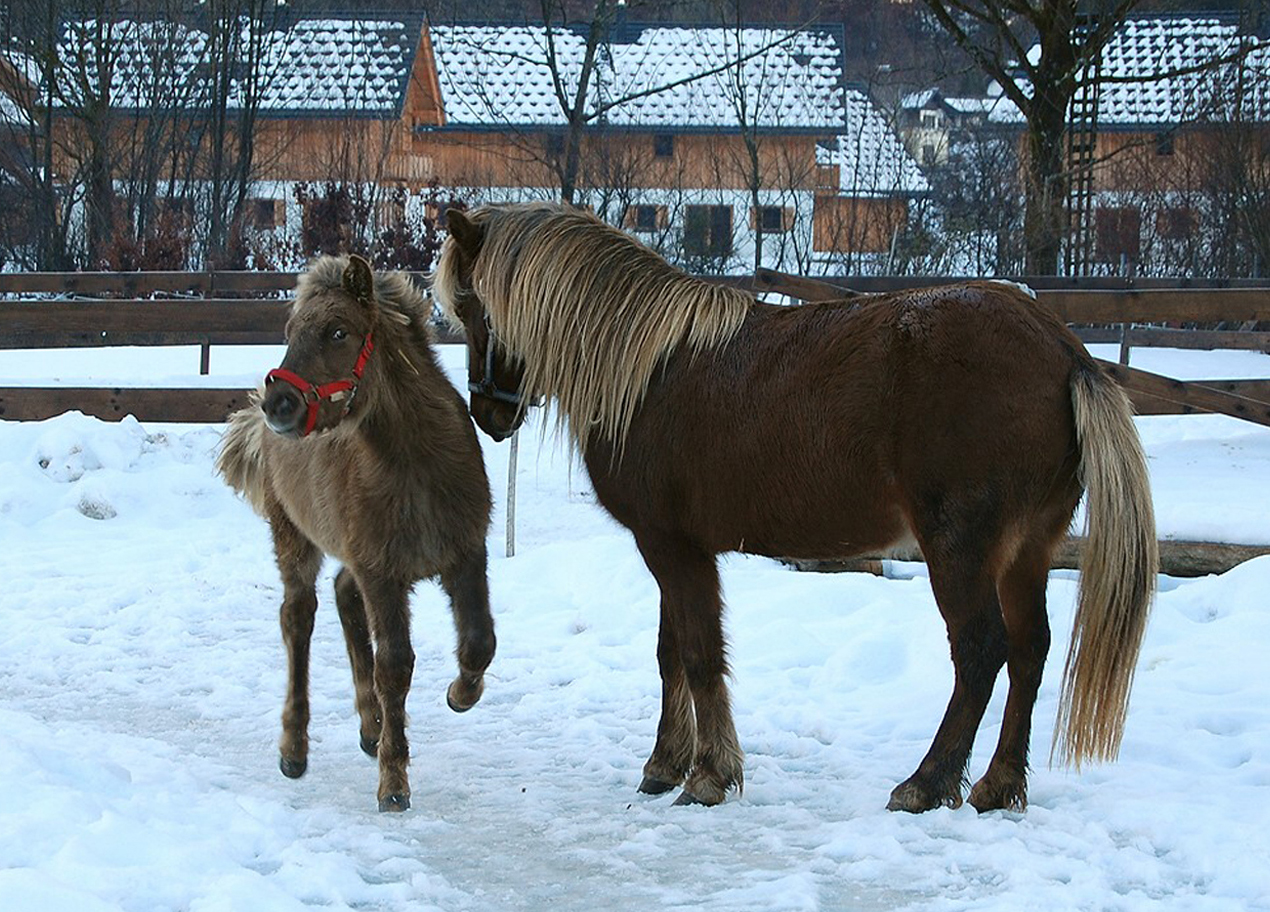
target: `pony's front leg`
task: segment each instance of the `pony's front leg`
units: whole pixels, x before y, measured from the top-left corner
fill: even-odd
[[[662,633],[659,639],[659,658],[664,650],[667,659],[662,668],[671,668],[671,680],[663,680],[663,720],[666,724],[666,736],[660,756],[656,748],[650,762],[656,780],[663,768],[673,778],[682,767],[690,727],[685,717],[695,710],[696,736],[692,766],[677,804],[695,803],[713,805],[723,802],[729,790],[743,788],[743,755],[735,732],[725,676],[728,672],[722,626],[722,601],[715,557],[683,541],[639,541],[641,551],[662,592]],[[669,652],[676,647],[690,699],[685,696]]]
[[[288,656],[288,684],[282,719],[282,735],[280,741],[280,770],[288,778],[300,778],[307,769],[308,739],[307,731],[310,713],[308,692],[310,644],[317,604],[315,581],[322,562],[322,554],[288,519],[278,505],[270,505],[270,523],[276,557],[284,585],[284,595],[280,613],[281,632]]]
[[[375,640],[374,683],[379,700],[382,729],[378,746],[379,775],[378,806],[380,811],[404,811],[410,807],[410,789],[408,779],[409,749],[405,731],[406,721],[405,706],[412,678],[415,656],[410,640],[409,581],[380,578],[358,574],[358,580]]]
[[[441,573],[441,584],[450,599],[458,637],[457,655],[459,673],[447,690],[447,703],[454,712],[466,712],[483,696],[484,673],[495,655],[496,641],[492,616],[490,611],[485,549],[483,541],[479,549],[461,556],[455,564]]]
[[[373,758],[377,756],[382,723],[380,706],[374,685],[374,660],[371,636],[364,600],[353,575],[347,568],[342,568],[335,580],[336,601],[343,629],[352,672],[355,694],[355,706],[360,722],[359,740],[362,750]]]

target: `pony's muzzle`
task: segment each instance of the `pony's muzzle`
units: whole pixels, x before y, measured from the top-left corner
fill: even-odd
[[[271,431],[280,435],[293,438],[301,436],[301,423],[306,411],[306,403],[300,392],[288,383],[282,382],[273,382],[268,385],[262,405],[266,424]]]

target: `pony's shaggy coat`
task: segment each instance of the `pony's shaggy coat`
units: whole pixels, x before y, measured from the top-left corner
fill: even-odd
[[[324,552],[344,564],[336,580],[336,599],[352,663],[363,748],[380,759],[380,808],[399,811],[409,806],[404,706],[414,662],[409,626],[409,590],[418,579],[438,577],[451,600],[459,636],[459,675],[447,693],[451,707],[462,711],[477,701],[495,645],[487,591],[485,542],[492,502],[478,442],[462,401],[435,361],[428,324],[431,309],[407,276],[372,273],[363,259],[326,257],[315,261],[301,277],[287,330],[288,350],[282,366],[317,385],[347,376],[364,339],[373,333],[375,346],[352,400],[321,403],[316,434],[293,440],[271,431],[265,419],[273,401],[296,392],[280,382],[254,397],[252,405],[231,416],[217,464],[220,474],[269,521],[284,588],[282,626],[289,657],[290,681],[284,714],[280,764],[287,776],[301,776],[307,764],[308,646],[317,602],[314,585]]]
[[[658,659],[662,677],[662,717],[641,790],[657,793],[683,784],[683,800],[714,804],[742,782],[741,754],[730,713],[716,554],[733,551],[799,558],[845,557],[915,539],[928,563],[932,587],[948,632],[957,680],[942,723],[922,764],[892,792],[890,808],[913,811],[960,803],[970,747],[1001,667],[1008,666],[1009,691],[997,750],[968,798],[978,809],[1024,807],[1031,717],[1050,640],[1045,601],[1048,568],[1084,490],[1089,490],[1089,535],[1056,735],[1056,756],[1075,763],[1114,756],[1119,745],[1133,672],[1156,579],[1156,543],[1146,467],[1126,397],[1057,318],[1009,284],[981,282],[780,308],[684,276],[655,254],[587,213],[545,203],[454,211],[433,286],[444,307],[467,328],[472,366],[494,351],[494,373],[502,387],[551,398],[569,424],[601,504],[631,532],[662,594]],[[501,439],[523,419],[523,409],[474,392],[469,405],[480,428]]]

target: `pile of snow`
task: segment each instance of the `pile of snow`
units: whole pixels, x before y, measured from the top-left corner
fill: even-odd
[[[489,570],[500,647],[481,704],[462,716],[446,709],[443,692],[454,672],[452,619],[437,586],[421,583],[412,598],[417,666],[410,700],[413,810],[401,816],[375,812],[376,765],[359,750],[350,676],[326,567],[314,644],[310,772],[297,782],[278,773],[276,745],[286,668],[276,620],[281,591],[265,525],[213,475],[219,428],[106,423],[72,413],[41,423],[0,422],[0,908],[12,912],[93,912],[118,909],[772,910],[1269,909],[1270,685],[1263,654],[1270,637],[1270,557],[1252,561],[1218,577],[1164,581],[1145,641],[1121,760],[1076,774],[1046,766],[1076,576],[1056,571],[1049,587],[1055,642],[1036,713],[1029,811],[978,816],[969,806],[911,817],[884,811],[890,788],[918,764],[942,715],[953,677],[941,623],[921,565],[905,565],[907,579],[799,574],[757,557],[722,561],[732,652],[736,725],[747,756],[745,793],[714,809],[680,807],[635,793],[654,736],[660,693],[654,656],[659,596],[628,535],[597,508],[582,471],[532,429],[520,442],[518,556],[502,557],[507,446],[483,442],[498,503]],[[1164,534],[1269,543],[1270,431],[1215,416],[1140,418]],[[49,354],[4,353],[0,383],[99,373],[80,352],[73,370]],[[981,774],[1000,730],[1003,679],[978,737],[970,774]],[[222,376],[258,375],[277,361],[271,350],[219,354]],[[1268,376],[1265,356],[1227,355],[1213,374]],[[188,369],[151,351],[137,362],[158,373]],[[455,376],[463,355],[452,347],[443,356]]]

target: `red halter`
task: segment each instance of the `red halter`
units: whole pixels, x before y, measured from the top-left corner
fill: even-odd
[[[278,379],[294,386],[301,394],[307,406],[307,412],[305,425],[299,436],[304,437],[312,432],[316,424],[319,407],[322,400],[327,399],[334,401],[345,400],[344,415],[349,412],[358,383],[363,374],[367,362],[373,350],[373,333],[368,333],[353,369],[351,379],[340,380],[318,385],[312,384],[290,370],[279,368],[269,371],[265,379],[266,385]]]

